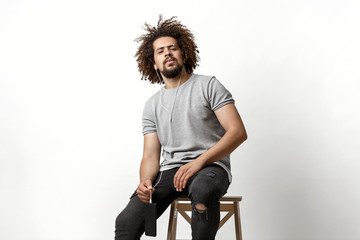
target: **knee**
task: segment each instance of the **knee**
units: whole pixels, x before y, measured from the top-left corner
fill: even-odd
[[[201,203],[196,203],[194,207],[194,210],[199,213],[205,213],[207,209],[207,206],[205,204]]]
[[[126,215],[122,213],[120,213],[117,217],[115,221],[115,225],[116,229],[126,229],[126,224],[128,221],[126,219]]]
[[[204,189],[194,189],[194,190],[190,195],[190,197],[192,201],[192,208],[198,213],[203,213],[209,208],[211,208],[217,204],[219,200],[217,196],[217,194],[215,190],[211,188],[206,189],[202,188]]]
[[[132,217],[128,214],[124,214],[122,211],[117,217],[115,221],[115,240],[119,240],[132,239],[140,240],[140,236],[141,236],[143,231],[144,225],[140,225],[133,221],[134,217]]]

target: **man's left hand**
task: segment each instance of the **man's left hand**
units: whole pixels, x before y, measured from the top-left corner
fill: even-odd
[[[174,185],[177,191],[181,191],[185,188],[187,183],[190,178],[200,170],[203,168],[202,164],[195,160],[193,161],[188,163],[179,168],[177,172],[174,177]]]

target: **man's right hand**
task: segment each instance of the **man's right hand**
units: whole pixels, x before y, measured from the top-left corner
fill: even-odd
[[[137,193],[140,200],[144,202],[149,202],[150,198],[150,189],[153,193],[155,190],[152,186],[152,184],[151,180],[145,180],[145,181],[139,184],[137,189]]]

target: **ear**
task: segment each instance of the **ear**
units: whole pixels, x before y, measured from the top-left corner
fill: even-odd
[[[154,65],[154,69],[157,70],[158,69],[155,63]]]

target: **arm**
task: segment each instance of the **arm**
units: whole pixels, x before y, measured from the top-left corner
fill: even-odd
[[[181,191],[186,185],[190,177],[191,177],[205,166],[219,160],[228,155],[232,152],[243,142],[247,139],[246,131],[240,116],[234,104],[231,103],[224,106],[216,110],[215,109],[215,114],[226,132],[222,138],[212,147],[205,152],[193,161],[182,166],[174,176],[174,185],[177,191]]]
[[[138,185],[137,192],[139,199],[144,202],[149,202],[150,190],[154,191],[156,190],[152,187],[152,183],[158,173],[160,165],[160,158],[161,146],[156,132],[155,132],[144,135],[144,143],[143,156],[140,167],[140,184]]]

